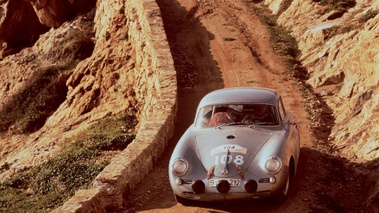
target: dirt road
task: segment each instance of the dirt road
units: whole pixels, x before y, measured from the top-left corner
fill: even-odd
[[[283,62],[280,56],[275,53],[274,48],[275,44],[271,44],[270,37],[265,25],[261,23],[254,13],[253,7],[263,7],[261,1],[239,0],[157,0],[161,9],[166,31],[175,62],[175,67],[178,73],[179,91],[179,108],[175,134],[161,159],[150,174],[127,198],[127,204],[123,212],[249,212],[253,210],[257,212],[355,212],[359,206],[358,194],[355,194],[354,188],[359,182],[359,178],[351,169],[352,165],[328,153],[328,149],[318,144],[310,131],[312,125],[304,106],[306,101],[302,96],[297,86],[297,80],[288,76]],[[265,200],[261,200],[241,203],[219,204],[200,204],[196,206],[186,207],[176,203],[168,181],[168,162],[172,151],[177,141],[188,126],[192,123],[197,105],[203,95],[215,89],[237,86],[260,86],[267,87],[277,90],[283,97],[288,109],[296,114],[301,129],[301,151],[298,175],[295,180],[295,184],[288,200],[280,205],[275,205]],[[318,128],[320,135],[328,131]]]

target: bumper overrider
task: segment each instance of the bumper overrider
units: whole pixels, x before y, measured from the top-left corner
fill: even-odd
[[[241,199],[250,199],[270,197],[280,192],[284,187],[286,183],[287,173],[285,168],[282,168],[276,175],[267,175],[260,177],[249,176],[247,173],[242,179],[240,176],[225,178],[226,179],[216,177],[200,179],[192,179],[184,177],[179,177],[172,174],[170,176],[170,181],[174,194],[187,199],[207,201],[217,201]]]

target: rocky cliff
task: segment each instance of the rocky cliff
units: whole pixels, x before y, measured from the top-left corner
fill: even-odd
[[[378,166],[379,150],[379,80],[379,2],[374,0],[340,1],[317,1],[313,0],[275,1],[264,1],[274,13],[279,15],[278,24],[291,31],[292,35],[298,42],[298,46],[301,53],[300,61],[308,72],[309,76],[308,84],[312,86],[314,90],[327,104],[332,111],[334,119],[329,122],[331,131],[328,141],[324,141],[330,144],[336,154],[353,162],[358,162],[372,169],[368,182],[372,186],[367,186],[371,193],[369,202],[379,203],[379,170]]]
[[[110,116],[129,114],[136,115],[139,122],[136,128],[138,132],[134,142],[121,154],[117,155],[98,177],[92,190],[82,192],[88,196],[98,197],[104,190],[110,200],[101,207],[120,205],[124,190],[132,190],[152,167],[165,148],[165,144],[172,135],[176,108],[176,75],[158,7],[155,1],[130,1],[54,0],[47,1],[33,0],[9,0],[0,2],[2,10],[0,22],[1,31],[0,38],[2,44],[2,59],[0,63],[0,139],[1,143],[0,154],[0,182],[40,164],[58,154],[74,135],[82,134],[90,126]],[[126,178],[131,172],[138,175],[132,179]]]

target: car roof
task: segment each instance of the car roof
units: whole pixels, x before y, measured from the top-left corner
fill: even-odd
[[[254,87],[236,87],[234,88],[229,88],[216,90],[209,93],[203,97],[199,104],[198,108],[202,108],[202,107],[210,105],[214,105],[230,103],[263,103],[270,104],[276,106],[277,104],[278,96],[277,92],[271,89],[266,88]]]

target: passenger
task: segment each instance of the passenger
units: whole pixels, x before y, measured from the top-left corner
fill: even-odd
[[[232,123],[233,121],[232,117],[230,114],[230,109],[227,107],[219,107],[217,108],[216,108],[214,113],[208,125],[209,126],[218,126],[224,124]]]

